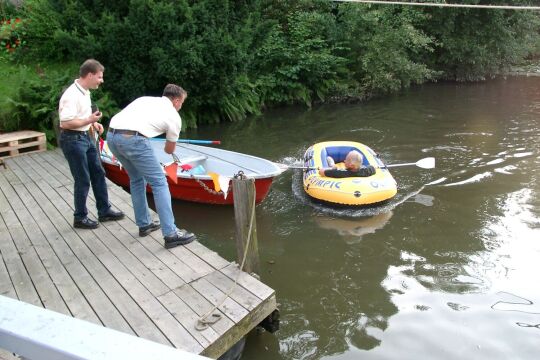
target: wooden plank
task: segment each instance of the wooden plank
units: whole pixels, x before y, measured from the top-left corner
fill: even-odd
[[[0,144],[0,153],[11,152],[15,150],[14,154],[18,154],[20,152],[17,150],[21,150],[21,152],[25,153],[26,148],[33,147],[37,150],[43,151],[46,149],[44,140],[40,139],[35,139],[37,140],[24,142],[16,141],[12,141]]]
[[[175,287],[180,286],[185,283],[181,278],[165,266],[161,266],[156,258],[152,253],[145,250],[138,242],[134,241],[133,237],[123,227],[119,225],[126,222],[123,220],[119,222],[110,222],[106,224],[107,228],[103,227],[93,230],[106,248],[96,249],[93,251],[98,254],[105,251],[111,251],[137,278],[141,280],[148,289],[155,295],[162,294]],[[26,159],[20,158],[20,162],[26,160],[26,164],[33,169],[39,170],[40,165],[25,156]],[[90,205],[96,203],[90,201]],[[127,249],[131,251],[125,251]]]
[[[137,237],[133,240],[138,242],[148,251],[152,254],[167,267],[180,277],[183,282],[189,282],[202,276],[198,273],[184,263],[183,259],[180,259],[168,250],[164,248],[162,241],[155,238],[155,234],[150,235],[141,239]],[[65,187],[56,189],[63,198],[68,198],[72,197],[72,190]],[[92,206],[88,206],[89,213],[96,217],[96,213]],[[105,223],[101,224],[107,228],[113,225]],[[89,205],[94,203],[89,198]],[[138,228],[134,225],[137,230]]]
[[[124,245],[132,252],[134,256],[145,264],[147,269],[151,269],[155,274],[159,278],[167,284],[171,289],[182,285],[186,282],[180,278],[177,273],[172,271],[169,267],[159,263],[161,259],[157,259],[154,252],[148,250],[139,242],[134,240],[123,228],[127,227],[131,224],[136,231],[134,235],[138,237],[138,228],[132,223],[127,225],[119,226],[119,223],[125,223],[123,222],[111,222],[102,224],[116,236],[119,240],[123,240]],[[184,266],[180,268],[173,266],[182,274],[189,279],[196,276],[187,277],[192,270]],[[168,264],[173,264],[177,265],[174,258],[169,254],[165,254],[162,256],[169,259]],[[128,215],[133,212],[131,207],[123,206],[120,210],[124,211]],[[161,294],[169,290],[161,288],[151,291],[155,294]],[[64,188],[59,190],[63,196],[68,196],[69,189]],[[107,232],[103,229],[98,228],[95,232],[100,232],[100,235],[106,237]],[[89,199],[89,209],[95,203],[93,199]],[[108,239],[103,239],[105,244],[111,244]],[[144,275],[138,278],[143,279],[149,277]],[[120,253],[120,249],[116,249],[116,255]],[[123,196],[129,198],[126,193],[123,191]],[[140,266],[138,271],[144,271]],[[32,167],[40,165],[32,164]],[[88,211],[95,214],[93,210]],[[128,205],[125,201],[123,205]],[[133,263],[128,264],[133,266]],[[156,249],[154,244],[154,250]]]
[[[225,297],[225,293],[220,290],[203,277],[191,283],[192,287],[196,290],[214,305],[217,305],[219,310],[235,323],[238,323],[243,318],[248,315],[248,311],[229,297]]]
[[[239,271],[236,264],[232,264],[198,242],[168,250],[163,247],[162,233],[157,231],[144,238],[138,237],[130,195],[121,188],[108,181],[109,199],[113,205],[127,214],[122,221],[102,223],[99,229],[91,230],[72,229],[73,209],[73,182],[67,163],[58,149],[53,151],[10,159],[6,164],[13,169],[4,178],[11,186],[9,209],[12,213],[8,218],[19,216],[27,220],[36,230],[18,224],[29,237],[36,254],[34,258],[39,260],[63,299],[65,289],[58,285],[52,274],[54,265],[72,276],[72,283],[81,288],[80,294],[88,299],[87,303],[95,311],[94,315],[108,327],[117,328],[118,324],[106,323],[108,311],[115,311],[129,329],[127,331],[151,340],[215,358],[221,355],[257,325],[276,308],[275,291],[249,275]],[[217,312],[222,314],[222,319],[200,332],[194,327],[198,319],[212,309],[217,304]],[[16,288],[10,276],[0,276],[0,289],[16,295]],[[96,217],[95,198],[89,193],[88,208],[91,215]],[[9,267],[4,258],[0,258],[0,271]],[[49,259],[52,253],[57,260],[56,265]],[[238,275],[238,284],[231,290],[232,285]],[[67,299],[66,306],[75,315]],[[101,298],[102,304],[96,305],[97,298]],[[4,194],[0,190],[0,202]],[[13,193],[20,199],[17,203]],[[84,286],[83,279],[90,285]]]
[[[18,253],[26,268],[38,293],[42,304],[47,308],[64,314],[71,315],[67,307],[38,255],[34,246],[29,239],[43,236],[39,230],[30,214],[26,209],[22,209],[15,212],[4,212],[3,217],[7,228],[17,249]],[[23,200],[9,190],[7,198],[9,202],[17,202]],[[8,188],[9,187],[4,187],[4,191]],[[0,184],[4,185],[2,180]]]
[[[18,299],[35,305],[42,306],[42,304],[38,294],[33,284],[30,276],[27,272],[14,244],[5,224],[4,220],[4,216],[3,214],[0,223],[0,250],[4,262],[7,269],[16,293]]]
[[[273,289],[256,279],[252,276],[244,272],[240,271],[237,264],[231,264],[221,270],[222,273],[232,279],[236,279],[238,275],[238,283],[242,285],[246,289],[261,299],[266,299],[272,296],[275,292]]]
[[[202,352],[201,355],[216,358],[232,347],[235,344],[250,331],[261,322],[277,308],[275,295],[263,301],[259,306],[244,317],[232,328],[223,336],[220,337],[217,341],[213,343]]]
[[[174,293],[200,317],[206,315],[210,310],[214,308],[214,305],[198,292],[189,284],[187,284],[174,290]],[[211,328],[220,335],[224,335],[235,323],[227,317],[224,313],[218,309],[213,312],[223,315],[222,316],[221,320],[211,325]]]
[[[71,313],[75,317],[101,325],[101,322],[90,305],[58,258],[47,240],[47,236],[52,237],[52,236],[59,237],[60,236],[46,215],[41,209],[39,205],[30,194],[27,188],[17,190],[17,192],[27,206],[35,221],[31,226],[35,229],[41,230],[30,236],[32,243],[51,278],[65,302]]]
[[[4,260],[0,253],[0,295],[7,296],[13,298],[17,298],[16,292],[10,277]],[[0,231],[5,231],[3,228]],[[3,219],[1,222],[3,223]]]
[[[223,292],[229,294],[230,298],[235,301],[247,310],[250,311],[256,308],[261,301],[260,299],[245,289],[239,284],[234,282],[234,281],[218,271],[216,271],[204,277],[217,288]]]
[[[196,327],[199,316],[177,296],[176,296],[174,292],[169,292],[158,297],[158,299],[164,307],[168,309],[190,334],[194,338],[205,348],[211,343],[216,340],[219,336],[211,327],[201,331],[197,330]]]
[[[46,150],[46,138],[44,133],[32,131],[19,131],[11,133],[0,134],[0,157],[7,158],[19,155],[19,154],[41,152]]]
[[[159,258],[170,270],[179,275],[184,282],[189,282],[199,278],[213,271],[213,269],[204,261],[182,247],[173,248],[172,251],[164,251],[163,246],[163,238],[155,233],[162,234],[159,232],[155,232],[147,237],[147,239],[154,239],[155,242],[144,241],[140,243],[150,252]],[[134,216],[132,208],[128,203],[131,203],[130,196],[126,196],[126,193],[122,190],[122,195],[113,192],[108,194],[112,201],[117,198],[123,198],[123,201],[114,201],[118,208],[126,213],[126,216],[134,221]],[[91,205],[95,204],[94,199],[89,196],[88,203],[89,212],[95,216],[95,212]],[[54,162],[56,167],[64,167],[64,170],[67,170],[66,165],[60,163],[57,156],[53,161],[51,156],[47,156]],[[66,187],[66,190],[72,193],[73,189]],[[63,190],[57,190],[63,192],[64,197],[68,195]],[[103,226],[115,226],[110,223]],[[173,288],[183,284],[176,284]],[[138,233],[138,229],[135,225],[136,232]]]
[[[14,298],[18,298],[13,284],[8,271],[5,261],[2,256],[2,252],[0,248],[0,295],[8,296]],[[0,226],[4,226],[0,230],[0,243],[8,240],[2,239],[2,234],[7,233],[7,230],[3,221],[3,216],[2,216],[5,206],[7,210],[7,205],[8,203],[5,197],[1,187],[0,188]]]
[[[218,253],[207,248],[197,241],[195,241],[185,246],[188,249],[193,253],[206,262],[215,269],[220,269],[227,266],[231,263],[217,254]]]
[[[33,182],[28,182],[27,185],[44,213],[48,214],[51,222],[54,226],[56,230],[52,234],[48,234],[47,238],[51,247],[68,273],[69,273],[93,308],[97,311],[101,322],[107,326],[126,332],[131,333],[134,332],[115,307],[101,289],[102,283],[93,279],[87,271],[85,266],[81,263],[72,249],[80,241],[69,225],[60,219],[56,210],[49,201],[35,185]],[[12,159],[11,162],[11,167],[16,170],[20,170]],[[50,188],[49,193],[54,192]]]
[[[105,283],[113,287],[117,280],[122,286],[144,311],[173,345],[191,352],[199,353],[202,349],[201,345],[192,338],[171,315],[151,294],[112,254],[107,251],[103,251],[102,245],[95,235],[94,231],[88,231],[82,230],[77,232],[82,240],[76,247],[71,246],[77,257],[89,265],[85,265],[93,274],[97,274],[99,279],[106,278]],[[69,211],[70,207],[65,200],[70,198],[69,194],[63,194],[62,198],[49,198],[55,205],[66,220],[70,219]],[[65,187],[54,189],[59,193],[66,192]],[[116,292],[112,298],[116,298],[120,295]],[[87,246],[94,252],[92,257]],[[103,286],[104,282],[100,279],[99,284]],[[116,281],[110,279],[111,275]],[[99,256],[99,259],[94,256]]]
[[[150,359],[170,360],[177,359],[191,360],[206,359],[200,356],[133,336],[60,314],[12,299],[0,296],[0,318],[4,321],[0,322],[0,346],[21,355],[25,359],[55,360],[80,359],[106,360],[115,359],[145,360]]]
[[[39,137],[43,137],[46,135],[43,133],[30,130],[24,130],[20,131],[12,132],[8,133],[0,134],[0,143],[15,141],[31,138]]]
[[[83,239],[90,244],[95,244],[99,242],[92,231],[81,230],[77,234],[70,224],[71,212],[63,197],[62,198],[40,178],[38,181],[47,199],[40,202],[45,204],[44,211],[50,216],[59,232],[65,239],[74,255],[70,255],[80,260],[89,272],[87,281],[95,284],[91,289],[87,287],[83,292],[86,296],[93,295],[97,297],[93,300],[103,303],[94,305],[94,309],[100,313],[100,317],[107,327],[130,333],[134,331],[139,336],[165,344],[171,344],[149,317],[115,279],[87,247]],[[114,258],[104,255],[104,251],[99,251],[103,256],[103,261],[109,263],[114,262]],[[119,272],[129,272],[124,267]],[[98,292],[93,292],[94,288]]]
[[[155,233],[161,234],[161,232],[155,232],[142,239],[137,236],[136,240],[148,251],[153,254],[166,266],[181,278],[185,282],[189,282],[204,276],[209,270],[206,263],[199,259],[193,259],[194,255],[177,248],[169,249],[164,249],[162,236]],[[64,197],[72,196],[72,189],[64,187],[56,190]],[[130,211],[124,206],[120,206],[119,209],[125,212],[128,218],[134,216],[125,211]],[[87,208],[94,217],[96,213],[91,205]],[[201,264],[202,269],[193,268],[194,264]],[[181,255],[177,256],[170,250],[176,250]],[[93,199],[88,198],[89,205],[94,203]],[[108,228],[113,225],[106,223],[102,225]],[[192,267],[185,263],[190,261]],[[134,225],[137,232],[138,234],[138,228]]]
[[[21,157],[31,164],[38,164],[29,166],[35,166],[42,171],[36,171],[40,176],[42,175],[48,177],[48,181],[53,188],[56,188],[62,186],[73,185],[73,180],[70,171],[64,172],[59,171],[55,163],[52,163],[50,155],[56,151],[51,152],[47,152],[38,154],[32,154],[28,156]]]
[[[0,203],[0,251],[4,264],[7,269],[18,299],[35,305],[42,306],[42,304],[38,294],[19,254],[11,236],[5,221],[6,216],[12,219],[13,210],[9,206],[7,201]],[[4,172],[0,172],[0,189],[6,199],[5,192],[8,187],[3,176]]]

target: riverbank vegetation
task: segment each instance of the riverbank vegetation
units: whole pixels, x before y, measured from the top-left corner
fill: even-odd
[[[2,4],[2,52],[0,64],[3,80],[0,89],[1,100],[0,129],[11,130],[18,128],[50,129],[56,115],[56,106],[61,90],[75,78],[78,64],[87,58],[96,58],[106,66],[105,83],[99,93],[93,95],[107,116],[140,95],[159,95],[165,84],[171,82],[181,84],[190,94],[182,112],[183,121],[188,127],[242,119],[251,114],[258,114],[268,107],[297,103],[311,105],[318,102],[362,100],[395,92],[415,84],[438,80],[479,81],[504,73],[512,65],[540,53],[540,17],[538,12],[487,9],[419,7],[334,2],[323,0],[197,0],[127,0],[114,2],[98,0],[25,0],[20,8],[9,6],[9,0]],[[488,2],[479,0],[456,0],[455,3],[478,4]],[[516,0],[511,5],[533,5],[534,1]],[[506,0],[490,0],[489,4],[506,4]]]

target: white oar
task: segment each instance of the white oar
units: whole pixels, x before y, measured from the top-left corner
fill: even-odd
[[[275,164],[284,170],[293,169],[313,170],[317,170],[320,168],[302,166],[288,165],[280,163],[273,163]]]
[[[412,165],[417,166],[424,169],[430,169],[435,168],[435,158],[433,157],[428,157],[417,161],[418,162],[412,163],[392,164],[386,165],[387,168],[403,166],[410,166]]]
[[[391,164],[384,166],[387,168],[403,166],[410,166],[412,165],[420,167],[420,168],[429,169],[435,168],[435,157],[429,157],[417,161],[417,162],[413,163]],[[298,166],[275,163],[279,166],[284,169],[296,169],[313,170],[317,170],[320,168],[302,166]]]

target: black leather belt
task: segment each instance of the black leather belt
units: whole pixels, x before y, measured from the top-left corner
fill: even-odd
[[[74,130],[68,129],[61,129],[61,132],[67,133],[78,134],[86,134],[89,132],[87,131]]]
[[[133,136],[140,135],[138,136],[146,137],[145,135],[137,131],[130,130],[118,129],[109,128],[109,132],[111,132],[112,134],[116,134],[133,135]]]

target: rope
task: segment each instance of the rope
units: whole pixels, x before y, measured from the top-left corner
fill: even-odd
[[[412,2],[398,1],[356,0],[331,0],[337,2],[352,2],[356,3],[377,4],[399,5],[422,6],[440,7],[463,8],[470,8],[493,9],[498,9],[521,10],[540,10],[540,6],[523,6],[501,5],[484,5],[462,4],[433,3],[424,3]]]
[[[256,201],[256,194],[254,190],[253,196],[253,200],[248,235],[241,264],[239,270],[240,270],[235,278],[234,283],[227,292],[221,301],[216,304],[212,309],[198,319],[195,329],[199,331],[205,330],[211,324],[213,324],[220,320],[222,316],[218,313],[214,313],[215,310],[224,303],[227,298],[229,297],[236,286],[240,275],[242,274],[242,270],[244,266],[247,256],[248,250],[250,245],[252,230],[254,219]],[[250,179],[253,187],[255,191],[255,184],[254,179]],[[244,174],[239,174],[240,177],[246,178]]]

